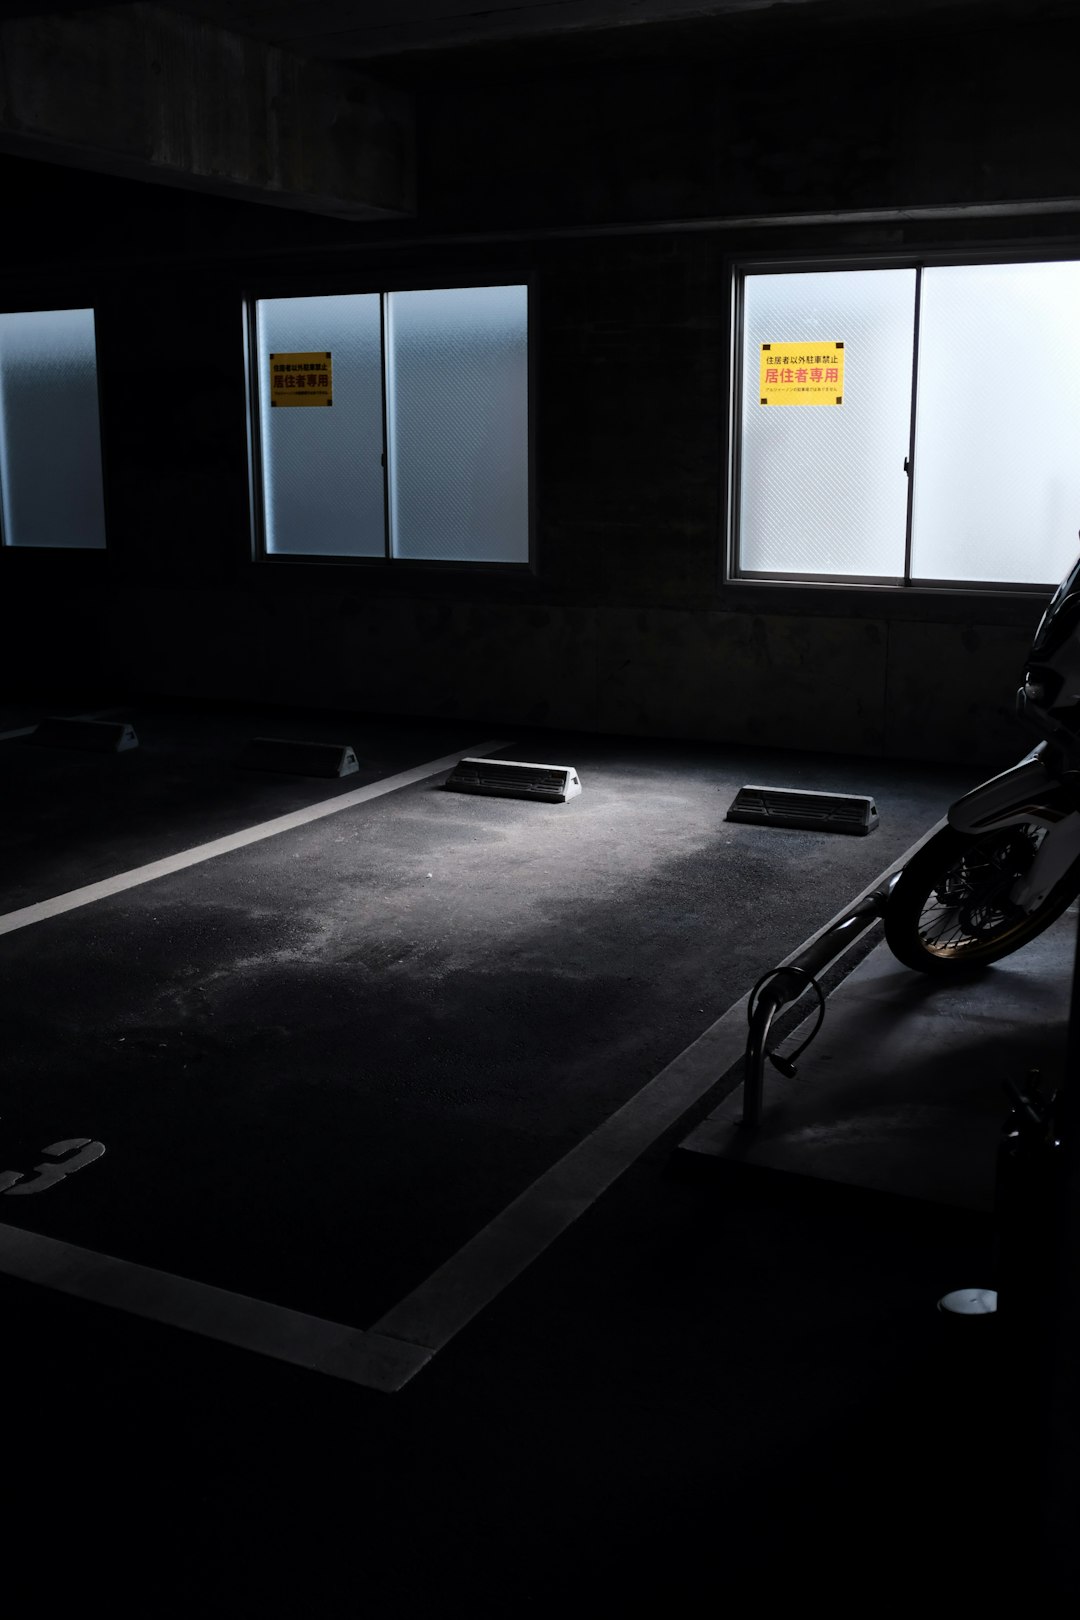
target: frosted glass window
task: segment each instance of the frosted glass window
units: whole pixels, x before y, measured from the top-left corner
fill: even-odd
[[[256,335],[265,545],[268,553],[307,556],[384,556],[385,544],[380,297],[377,293],[260,300],[257,306]],[[326,353],[331,352],[332,402],[329,406],[270,406],[270,356],[275,353]]]
[[[5,545],[16,547],[101,549],[106,545],[102,475],[94,316],[92,309],[0,313],[0,527]]]
[[[924,269],[921,300],[911,573],[918,579],[1047,584],[1057,581],[1074,561],[1080,520],[1080,263],[1067,262],[954,266]]]
[[[898,581],[904,576],[908,493],[904,464],[910,440],[910,394],[914,333],[915,270],[900,269],[746,275],[744,286],[742,421],[739,511],[739,570],[805,576],[872,577]],[[844,383],[842,405],[760,405],[759,354],[764,343],[844,343]]]
[[[387,302],[387,403],[392,555],[399,558],[451,561],[526,563],[528,548],[527,289],[522,285],[390,293]]]

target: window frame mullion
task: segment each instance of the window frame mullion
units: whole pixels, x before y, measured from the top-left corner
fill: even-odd
[[[391,501],[390,486],[390,431],[388,354],[389,342],[390,296],[389,291],[381,290],[379,294],[380,302],[380,374],[382,421],[382,457],[384,536],[384,562],[393,562]]]
[[[912,549],[914,484],[916,473],[915,454],[920,343],[920,330],[923,265],[919,263],[914,266],[916,279],[915,284],[913,315],[912,366],[908,449],[906,467],[907,485],[903,578],[902,589],[909,589],[912,584]]]

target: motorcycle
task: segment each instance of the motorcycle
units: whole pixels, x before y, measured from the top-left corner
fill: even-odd
[[[1016,701],[1017,719],[1043,739],[1024,760],[965,794],[948,810],[948,823],[916,852],[897,878],[884,910],[884,936],[894,955],[907,966],[940,977],[959,976],[1011,954],[1049,927],[1080,893],[1080,559],[1054,593],[1038,625]]]

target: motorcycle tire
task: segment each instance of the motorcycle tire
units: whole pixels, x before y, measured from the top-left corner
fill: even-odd
[[[1007,892],[1030,863],[1046,830],[1036,823],[1023,823],[977,836],[947,826],[934,835],[905,865],[888,901],[884,916],[885,939],[895,957],[908,967],[938,977],[962,976],[996,961],[1022,947],[1060,917],[1080,891],[1079,861],[1037,907],[1027,913],[1009,904]]]

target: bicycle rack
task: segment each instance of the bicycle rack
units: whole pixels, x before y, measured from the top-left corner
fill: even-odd
[[[860,899],[839,919],[800,953],[777,969],[775,975],[760,993],[751,1020],[745,1055],[745,1072],[741,1126],[752,1130],[760,1126],[763,1109],[766,1045],[770,1027],[778,1013],[802,994],[812,979],[841,955],[881,916],[900,874],[899,870],[891,874],[882,886]]]

